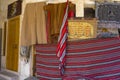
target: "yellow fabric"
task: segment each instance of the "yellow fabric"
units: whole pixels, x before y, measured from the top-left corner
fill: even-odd
[[[22,26],[21,35],[21,45],[23,46],[27,46],[35,44],[46,44],[47,42],[46,32],[46,28],[45,13],[43,7],[46,3],[44,2],[39,2],[37,3],[31,3],[27,4],[25,10],[23,18]]]

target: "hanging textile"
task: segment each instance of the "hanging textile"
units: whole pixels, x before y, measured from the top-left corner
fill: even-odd
[[[80,80],[78,79],[85,80],[120,80],[120,38],[105,38],[99,39],[95,38],[97,39],[93,39],[74,41],[68,42],[67,48],[66,63],[65,72],[62,80]],[[38,44],[40,45],[36,45],[36,67],[35,65],[36,71],[36,76],[41,80],[61,80],[60,73],[59,75],[58,63],[59,63],[55,53],[56,51],[56,46],[58,45],[52,44],[46,44],[48,45],[42,44],[44,45]]]
[[[60,30],[62,22],[62,21],[64,14],[64,10],[66,6],[66,3],[60,3],[52,4],[54,3],[50,3],[44,7],[44,9],[47,14],[46,13],[47,21],[47,28],[48,32],[47,30],[48,34],[47,32],[48,38],[48,43],[57,43],[58,39],[58,37]],[[67,16],[74,16],[75,12],[75,5],[69,2],[69,15]]]
[[[44,12],[43,5],[44,7],[46,3],[44,2],[40,2],[38,3],[31,3],[27,4],[25,10],[23,18],[22,26],[21,37],[21,45],[25,46],[34,44],[38,43],[36,44],[43,44],[47,43],[46,30],[45,14]]]
[[[67,36],[68,30],[67,32],[68,20],[67,22],[68,16],[68,0],[67,1],[66,6],[63,19],[61,27],[58,41],[57,52],[57,57],[59,57],[60,65],[59,63],[60,74],[63,75],[64,74],[65,62],[66,49],[67,43]]]

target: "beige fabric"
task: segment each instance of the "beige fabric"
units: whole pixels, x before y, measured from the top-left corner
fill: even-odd
[[[23,18],[22,26],[21,37],[21,44],[22,46],[26,46],[36,44],[43,44],[47,43],[46,30],[45,15],[43,7],[46,3],[44,2],[41,2],[37,3],[30,3],[26,5],[25,12]]]

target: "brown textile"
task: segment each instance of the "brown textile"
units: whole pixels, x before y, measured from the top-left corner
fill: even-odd
[[[60,30],[62,24],[64,13],[66,7],[66,3],[59,3],[55,4],[49,3],[51,4],[46,5],[44,8],[46,12],[46,13],[50,13],[50,22],[49,29],[48,33],[49,31],[48,36],[50,38],[47,38],[51,40],[47,40],[50,42],[48,43],[56,43],[56,41],[57,41]],[[72,10],[75,12],[75,5],[71,3],[69,3],[69,11]]]
[[[44,7],[46,3],[44,2],[41,2],[37,3],[31,3],[27,4],[25,10],[22,24],[21,39],[21,44],[22,46],[26,46],[36,44],[43,44],[47,43],[46,31],[46,27],[45,14],[44,12],[43,5]]]

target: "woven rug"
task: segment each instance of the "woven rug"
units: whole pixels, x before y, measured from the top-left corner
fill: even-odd
[[[65,74],[63,77],[63,78],[68,77],[72,75],[80,75],[84,77],[86,77],[90,79],[97,80],[120,80],[120,39],[118,38],[105,38],[103,39],[99,39],[85,40],[68,42],[67,52],[66,63]],[[58,59],[56,56],[56,45],[52,44],[54,45],[36,45],[36,69],[37,77],[42,80],[58,80],[62,79],[62,78],[59,73],[58,64],[59,64]],[[76,79],[72,79],[70,80],[74,80]]]

